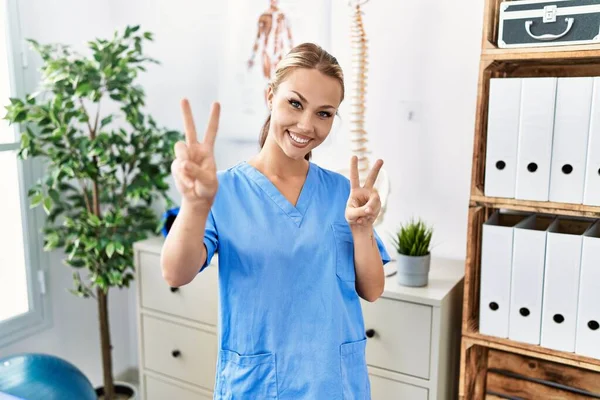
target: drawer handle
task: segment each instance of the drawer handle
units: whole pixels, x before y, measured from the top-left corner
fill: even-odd
[[[177,287],[170,287],[170,291],[173,293],[175,293],[179,291],[179,288]]]
[[[173,350],[171,353],[174,358],[178,358],[181,354],[182,353],[178,350]]]
[[[368,329],[365,334],[366,334],[367,337],[370,338],[374,337],[375,333],[375,330],[373,329]]]

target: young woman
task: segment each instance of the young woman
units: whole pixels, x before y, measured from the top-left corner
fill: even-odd
[[[170,286],[186,285],[208,264],[217,250],[219,259],[220,324],[219,350],[214,399],[370,399],[370,386],[365,358],[366,339],[359,297],[372,302],[380,296],[384,287],[383,265],[390,259],[372,224],[380,210],[380,200],[373,186],[383,162],[378,159],[363,186],[359,183],[356,156],[351,161],[351,179],[319,167],[310,161],[311,151],[327,138],[338,108],[344,97],[344,83],[342,71],[336,59],[315,44],[303,44],[293,48],[279,64],[268,90],[267,102],[271,111],[260,136],[261,151],[250,160],[217,172],[213,152],[220,111],[218,103],[213,105],[203,142],[198,142],[189,104],[182,100],[186,140],[176,144],[172,173],[183,200],[180,211],[166,239],[162,254],[163,276]]]

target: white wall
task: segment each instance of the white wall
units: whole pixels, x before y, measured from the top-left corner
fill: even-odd
[[[465,257],[467,217],[479,51],[483,5],[481,1],[471,0],[457,7],[456,3],[430,0],[413,1],[373,0],[365,5],[365,28],[370,41],[370,69],[367,98],[367,128],[373,157],[382,158],[391,177],[392,191],[385,220],[378,230],[392,253],[393,249],[387,238],[399,224],[411,216],[421,216],[434,225],[435,254],[456,258]],[[199,131],[204,126],[210,103],[218,98],[219,73],[222,60],[218,53],[221,31],[222,2],[215,1],[163,0],[96,1],[86,0],[20,0],[24,35],[44,41],[82,43],[91,37],[111,35],[115,28],[141,23],[142,29],[155,32],[156,41],[148,47],[148,53],[163,63],[153,67],[141,79],[148,96],[147,105],[159,123],[177,129],[182,129],[179,106],[180,97],[190,97]],[[60,254],[53,254],[50,282],[54,323],[52,329],[0,350],[0,355],[18,351],[49,351],[65,357],[83,369],[95,383],[100,383],[101,371],[95,302],[76,299],[65,290],[71,286],[70,270],[60,264]],[[137,362],[136,328],[134,318],[134,290],[113,295],[110,305],[116,374]],[[350,80],[348,37],[349,10],[347,0],[332,0],[334,21],[331,34],[331,48]],[[315,154],[314,162],[328,168],[346,168],[350,157],[345,124],[341,130],[334,133]],[[218,137],[216,147],[218,167],[225,168],[250,157],[257,151],[257,145]],[[344,112],[348,105],[343,104],[342,121],[350,121]],[[30,67],[29,80],[35,82],[36,75]],[[415,112],[413,120],[406,118],[410,110]],[[248,36],[248,49],[255,39]]]

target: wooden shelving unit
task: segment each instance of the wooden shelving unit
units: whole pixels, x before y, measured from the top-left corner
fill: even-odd
[[[515,49],[500,49],[496,47],[500,0],[485,0],[484,17],[477,96],[471,191],[468,218],[467,255],[465,269],[459,395],[460,400],[501,399],[585,399],[600,398],[600,360],[481,334],[478,330],[479,315],[480,266],[482,225],[497,209],[577,217],[600,218],[600,207],[563,203],[518,200],[485,196],[484,189],[489,83],[491,78],[551,76],[555,77],[600,76],[600,45],[547,47]]]

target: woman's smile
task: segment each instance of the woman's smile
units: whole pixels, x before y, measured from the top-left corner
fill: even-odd
[[[310,142],[312,139],[308,137],[286,130],[288,136],[291,140],[292,144],[297,147],[303,148],[307,146]]]

